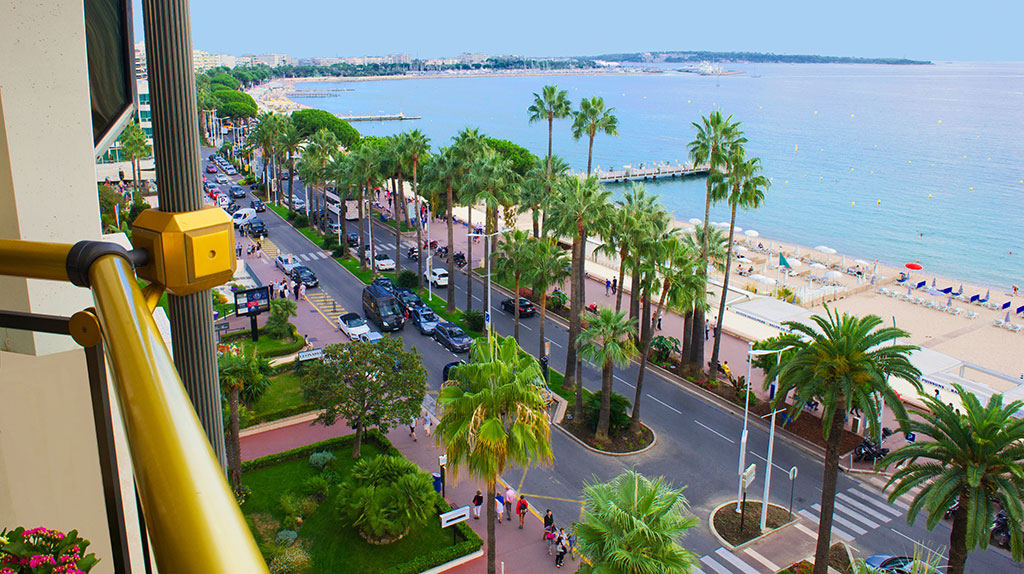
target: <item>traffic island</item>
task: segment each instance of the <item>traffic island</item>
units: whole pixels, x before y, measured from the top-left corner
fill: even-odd
[[[850,548],[843,543],[839,542],[832,545],[829,551],[829,559],[828,572],[831,574],[854,574],[855,570],[855,563]],[[777,574],[803,574],[812,572],[814,566],[813,555],[778,572]]]
[[[769,504],[765,531],[760,529],[762,501],[746,501],[742,507],[743,512],[736,512],[736,501],[731,501],[715,508],[709,520],[709,526],[716,538],[725,546],[731,550],[735,550],[748,545],[799,520],[791,516],[789,510],[777,505]]]
[[[652,430],[644,425],[641,425],[641,434],[633,435],[625,429],[610,433],[610,440],[605,442],[598,441],[590,425],[585,421],[575,421],[567,417],[557,426],[576,441],[592,451],[613,456],[623,456],[644,453],[656,444],[656,435]]]

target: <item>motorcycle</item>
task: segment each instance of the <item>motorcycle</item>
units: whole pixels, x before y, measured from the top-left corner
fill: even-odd
[[[419,250],[415,247],[410,247],[407,251],[407,258],[408,258],[414,261],[417,261],[419,257]]]
[[[591,303],[585,307],[585,310],[591,313],[596,314],[599,312],[598,307],[596,303]]]
[[[456,252],[453,256],[453,261],[458,268],[461,269],[467,265],[467,261],[464,253],[460,251],[461,252]]]
[[[438,258],[443,258],[447,257],[449,250],[448,246],[440,246],[435,248],[435,253]]]
[[[863,461],[868,462],[873,462],[882,458],[890,452],[888,448],[883,448],[870,439],[864,439],[864,441],[854,449],[854,461],[857,462]]]
[[[1005,510],[999,510],[993,523],[993,527],[991,533],[991,537],[994,542],[1001,547],[1008,548],[1010,544],[1010,540],[1009,523],[1006,515]]]

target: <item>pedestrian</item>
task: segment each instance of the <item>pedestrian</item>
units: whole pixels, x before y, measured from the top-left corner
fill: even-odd
[[[577,537],[575,531],[576,523],[573,523],[568,537],[568,548],[570,556],[575,561],[575,549],[577,541]]]
[[[705,338],[706,342],[709,338],[710,326],[710,321],[706,318],[705,325]]]
[[[306,298],[306,287],[304,283],[301,283],[299,287],[299,298],[304,299]]]
[[[288,290],[288,285],[286,280],[282,279],[280,283],[280,299],[286,299],[287,294]]]
[[[268,286],[268,296],[270,300],[273,300],[275,296],[276,292],[276,283],[272,283],[272,284]]]
[[[409,435],[413,440],[415,442],[419,441],[416,434],[416,419],[414,418],[409,424]]]
[[[938,399],[940,398],[940,393],[939,389],[935,389],[934,394],[935,394],[935,398]]]
[[[502,516],[504,508],[504,496],[502,492],[498,491],[495,496],[495,504],[497,517],[499,524],[502,523]]]
[[[617,277],[613,277],[611,284],[611,292],[614,296],[617,292],[617,288],[618,286],[617,281]]]
[[[524,522],[527,511],[528,513],[529,504],[525,499],[524,495],[521,494],[516,506],[516,511],[519,516],[519,529],[524,529]]]
[[[516,500],[516,496],[514,491],[509,484],[504,494],[504,504],[506,515],[506,519],[511,522],[512,507]]]
[[[557,568],[561,568],[565,555],[568,551],[568,540],[563,529],[559,529],[558,537],[556,545],[557,549],[555,564]]]
[[[606,290],[605,294],[606,298],[609,294],[611,289],[611,281],[610,279],[606,279],[605,286],[605,290]]]
[[[236,243],[236,258],[241,258],[241,254],[242,248],[240,243]]]
[[[483,498],[481,490],[478,489],[472,501],[474,507],[473,510],[474,519],[479,519],[484,498]]]
[[[423,424],[425,436],[430,437],[431,435],[431,423],[432,425],[431,415],[425,411],[423,411]]]
[[[660,331],[661,329],[662,331],[662,314],[660,311],[657,316],[657,324],[656,329]]]
[[[551,526],[544,529],[544,537],[547,543],[547,548],[549,556],[553,555],[552,554],[552,550],[556,544],[557,538],[557,533],[553,524]]]

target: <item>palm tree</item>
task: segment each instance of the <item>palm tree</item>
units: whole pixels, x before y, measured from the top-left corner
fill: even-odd
[[[325,128],[321,128],[311,136],[306,146],[304,154],[310,156],[312,160],[319,168],[316,173],[320,176],[311,182],[313,186],[313,216],[312,221],[317,228],[322,227],[320,219],[320,211],[323,204],[320,200],[317,189],[317,185],[326,181],[326,167],[332,156],[338,153],[340,145],[335,135]]]
[[[139,180],[141,175],[140,160],[152,155],[152,148],[148,143],[146,134],[136,121],[132,120],[125,128],[119,137],[120,144],[122,155],[130,162],[132,167],[133,189],[137,192],[139,185]]]
[[[437,155],[433,156],[425,172],[425,179],[444,187],[445,201],[448,254],[447,258],[448,272],[451,281],[455,277],[454,258],[454,229],[453,210],[455,198],[453,193],[455,180],[461,174],[461,166],[455,149],[451,147],[442,148]],[[451,314],[456,310],[454,285],[447,288],[447,304],[446,311]],[[435,210],[438,206],[432,206]]]
[[[532,242],[539,241],[529,236],[527,232],[520,230],[503,233],[503,240],[499,245],[494,255],[494,270],[501,280],[512,281],[514,286],[514,339],[518,344],[519,338],[520,312],[518,301],[520,294],[520,282],[523,276],[528,273],[533,263],[533,256]]]
[[[615,365],[624,366],[636,355],[637,351],[632,339],[636,332],[636,328],[624,313],[602,308],[597,317],[589,320],[589,327],[581,332],[578,341],[580,352],[584,357],[596,363],[600,361],[602,368],[602,383],[600,411],[595,437],[598,442],[604,443],[609,440],[610,410],[611,397],[613,386],[613,371]]]
[[[697,224],[691,232],[683,237],[684,244],[694,253],[702,254],[694,271],[698,275],[700,296],[693,300],[688,312],[684,316],[684,324],[682,336],[682,353],[681,368],[688,364],[695,365],[698,369],[702,367],[703,355],[705,312],[708,308],[707,297],[707,267],[710,267],[724,273],[728,238],[718,229]]]
[[[617,136],[617,117],[613,114],[614,108],[605,108],[605,103],[602,97],[595,96],[589,99],[584,98],[581,102],[579,111],[575,112],[572,130],[573,137],[578,140],[585,135],[589,138],[587,172],[587,178],[591,173],[593,144],[595,134],[600,133]]]
[[[298,165],[298,172],[301,179],[304,184],[304,189],[306,192],[306,212],[308,215],[313,199],[313,193],[309,193],[309,187],[314,186],[319,182],[324,180],[325,176],[318,160],[313,154],[305,154],[299,158]],[[268,194],[268,201],[270,197]]]
[[[283,129],[279,135],[277,144],[283,153],[287,154],[287,158],[289,174],[288,205],[289,211],[294,211],[294,204],[293,200],[294,194],[295,168],[294,162],[296,155],[304,143],[304,139],[297,129],[289,116],[285,116],[283,120]]]
[[[405,133],[383,138],[384,144],[376,148],[377,156],[377,163],[379,174],[382,180],[390,179],[394,193],[394,231],[396,253],[394,258],[395,262],[395,272],[396,278],[401,272],[401,226],[403,219],[408,227],[407,209],[406,211],[402,171],[402,148],[404,144]]]
[[[535,297],[539,297],[540,308],[539,335],[539,358],[547,355],[545,345],[545,326],[546,322],[548,290],[553,286],[561,284],[569,274],[570,262],[566,259],[565,252],[554,239],[545,236],[531,243],[531,262],[527,280]]]
[[[241,460],[239,436],[239,405],[240,401],[250,406],[258,402],[270,383],[269,377],[273,370],[268,361],[256,355],[254,350],[252,356],[244,356],[240,352],[224,353],[218,357],[218,372],[222,393],[227,394],[229,409],[229,420],[226,445],[230,480],[232,485],[237,492],[241,484]]]
[[[634,182],[621,200],[617,202],[616,207],[602,229],[603,245],[597,249],[611,257],[618,257],[620,262],[617,283],[619,287],[616,294],[615,310],[620,311],[624,286],[625,268],[634,267],[638,260],[631,257],[642,245],[645,240],[645,226],[647,222],[647,214],[659,210],[664,212],[664,208],[657,204],[656,199],[647,193],[644,184]],[[631,273],[632,280],[631,293],[639,294],[640,276],[635,269]],[[637,317],[637,306],[640,298],[634,295],[631,299],[630,318]]]
[[[347,211],[347,202],[351,197],[351,189],[354,185],[358,185],[358,177],[352,174],[353,162],[349,161],[349,154],[339,152],[332,157],[325,170],[325,175],[327,180],[334,182],[334,186],[339,199],[338,212],[340,240],[339,246],[345,256],[348,256],[347,227],[346,219]]]
[[[919,395],[931,414],[908,420],[903,431],[915,433],[919,439],[892,452],[878,463],[882,469],[895,462],[899,468],[884,487],[895,486],[889,496],[889,503],[914,489],[920,487],[908,509],[908,522],[912,524],[922,509],[928,513],[927,528],[932,531],[955,502],[958,506],[953,517],[947,573],[963,574],[969,550],[987,547],[995,511],[994,497],[1006,512],[1014,561],[1022,558],[1021,529],[1024,480],[1024,420],[1015,417],[1024,406],[1024,401],[1014,401],[1004,406],[1002,394],[993,394],[984,407],[974,394],[953,385],[965,408],[963,415],[936,397],[925,394]]]
[[[548,194],[552,188],[552,162],[553,120],[566,118],[573,114],[567,90],[559,90],[556,85],[543,86],[541,94],[533,93],[534,101],[528,109],[529,115],[529,123],[546,120],[549,128],[548,149],[546,160],[546,174],[545,181]],[[539,236],[539,227],[536,215],[534,215],[534,237]]]
[[[471,234],[474,230],[472,220],[473,208],[475,201],[469,175],[476,158],[486,147],[483,137],[476,128],[464,128],[454,139],[453,151],[459,165],[459,188],[457,201],[462,205],[467,205],[467,233]],[[467,237],[467,298],[466,311],[473,310],[473,255],[473,238]],[[453,251],[453,243],[449,242],[450,251]],[[450,281],[455,277],[451,274]],[[453,225],[450,219],[449,225]]]
[[[374,182],[379,181],[378,160],[377,150],[371,145],[362,145],[349,155],[352,166],[352,172],[360,181],[359,215],[360,223],[360,250],[368,244],[365,236],[366,230],[372,223],[372,213],[365,213],[366,196],[373,188]],[[361,252],[357,255],[362,269],[366,269],[366,259]],[[370,244],[372,260],[374,247]]]
[[[812,315],[813,325],[796,322],[785,322],[786,326],[801,338],[770,341],[765,347],[774,350],[793,347],[765,377],[765,388],[777,377],[778,387],[771,407],[775,409],[790,392],[794,393],[788,415],[794,418],[799,417],[806,403],[815,399],[823,406],[822,423],[823,437],[826,441],[819,526],[815,556],[814,574],[825,574],[828,562],[841,440],[846,413],[854,407],[862,411],[872,433],[877,436],[879,413],[878,396],[896,414],[897,420],[905,420],[906,414],[902,402],[888,383],[888,377],[896,377],[907,381],[919,388],[919,372],[910,362],[908,356],[917,346],[895,344],[896,339],[910,336],[906,331],[893,327],[879,327],[883,322],[876,316],[855,317],[847,314],[840,315],[826,307],[826,316]]]
[[[764,199],[764,193],[770,186],[770,181],[761,172],[760,158],[747,159],[742,146],[736,146],[731,151],[729,158],[729,172],[721,189],[728,188],[727,200],[731,209],[730,224],[722,289],[711,361],[710,380],[716,380],[721,338],[721,333],[727,297],[737,208],[747,210],[759,208]]]
[[[413,192],[416,199],[416,213],[417,247],[421,246],[423,242],[422,231],[423,223],[420,217],[421,208],[418,181],[418,169],[421,161],[426,158],[430,151],[429,139],[419,129],[414,129],[404,135],[401,151],[403,157],[411,166],[413,177]],[[423,267],[425,257],[419,257],[417,262],[418,270],[418,285],[422,287]],[[431,206],[432,211],[435,206]]]
[[[708,164],[710,173],[719,173],[727,165],[725,152],[738,145],[742,145],[747,142],[739,128],[741,122],[733,122],[731,115],[723,118],[721,111],[717,110],[706,117],[702,118],[701,124],[692,123],[697,132],[695,138],[688,146],[691,162],[695,165]],[[703,364],[704,348],[704,339],[700,336],[704,321],[704,305],[699,305],[695,308],[691,321],[691,341],[695,342],[693,354],[698,365]],[[708,177],[706,183],[705,213],[702,227],[706,230],[709,226],[710,208],[715,201],[712,193],[715,182],[713,178]],[[702,243],[700,254],[705,264],[698,271],[706,277],[709,260],[708,243]]]
[[[577,547],[584,561],[578,572],[586,574],[688,574],[698,569],[697,555],[678,544],[678,540],[699,523],[698,519],[688,513],[688,502],[682,494],[682,489],[673,489],[660,477],[652,481],[630,468],[607,483],[594,482],[584,485],[585,512],[582,521],[576,525]]]
[[[558,234],[572,236],[572,271],[570,299],[570,323],[564,383],[565,388],[571,388],[574,382],[576,387],[575,417],[578,421],[583,416],[582,395],[582,381],[578,374],[581,364],[577,356],[577,339],[579,335],[585,290],[585,252],[588,227],[600,228],[610,209],[609,198],[611,193],[602,187],[595,177],[589,177],[583,180],[576,178],[566,178],[555,188],[551,206],[545,222]]]
[[[550,432],[545,403],[541,393],[543,378],[537,359],[521,350],[514,340],[495,335],[491,343],[473,345],[470,363],[453,367],[449,374],[451,380],[444,384],[439,393],[440,419],[434,437],[444,449],[454,477],[464,472],[487,483],[487,552],[488,574],[495,574],[495,480],[512,464],[525,467],[551,463],[553,459],[550,442]]]
[[[514,189],[517,185],[518,175],[512,170],[511,161],[504,158],[488,147],[485,147],[482,153],[476,158],[469,172],[467,191],[473,203],[484,202],[486,214],[486,232],[490,237],[485,243],[484,259],[493,258],[496,252],[498,218],[497,214],[499,206],[507,204],[511,199]],[[490,297],[490,281],[485,286],[487,292],[483,300],[488,301]]]

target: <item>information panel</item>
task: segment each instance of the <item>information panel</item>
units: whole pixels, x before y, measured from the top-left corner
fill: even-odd
[[[263,286],[243,291],[235,292],[235,297],[236,315],[240,316],[247,315],[255,315],[265,312],[269,310],[269,286]]]

